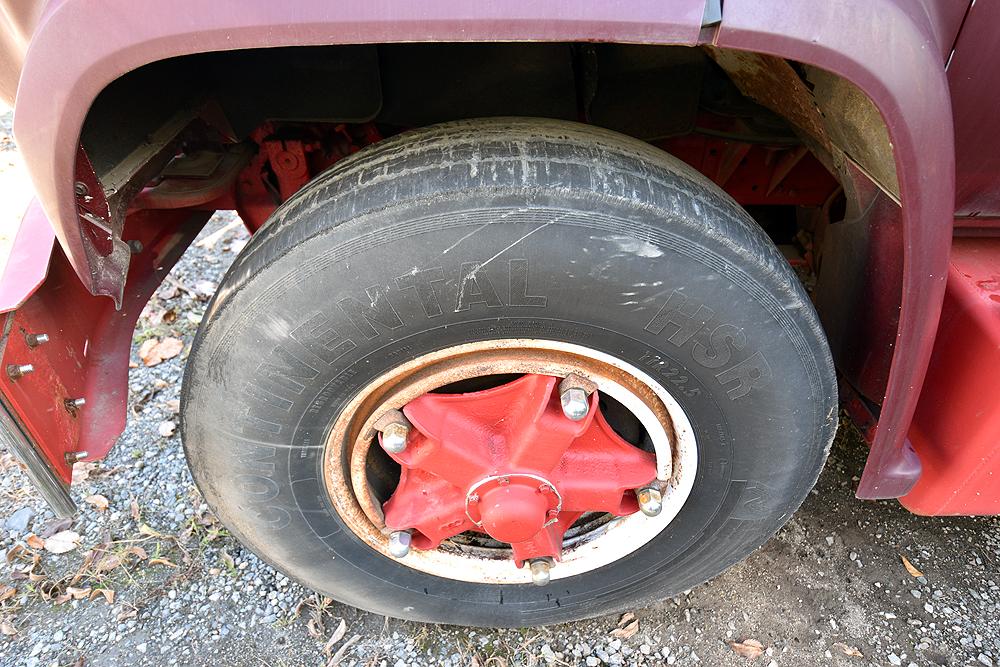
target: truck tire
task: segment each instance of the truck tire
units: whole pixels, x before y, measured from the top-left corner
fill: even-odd
[[[187,364],[182,394],[181,431],[192,475],[217,516],[245,546],[285,575],[336,600],[389,616],[429,622],[512,627],[557,623],[635,608],[691,588],[722,572],[763,544],[793,514],[817,479],[837,427],[837,401],[832,360],[815,311],[790,266],[748,214],[711,182],[667,153],[617,133],[573,123],[517,118],[451,122],[396,136],[337,163],[279,208],[230,267],[206,313]],[[428,530],[389,536],[388,517],[410,510],[424,517],[442,493],[402,493],[401,470],[420,466],[417,455],[389,453],[388,426],[371,426],[379,410],[402,409],[403,448],[433,440],[412,396],[432,405],[481,397],[498,397],[533,383],[551,393],[543,410],[556,410],[565,390],[552,387],[578,362],[593,418],[639,467],[654,459],[663,503],[659,515],[646,517],[640,494],[625,490],[618,513],[584,512],[564,536],[563,555],[545,560],[541,580],[515,564],[519,552],[483,527],[435,542]],[[597,486],[621,473],[608,458],[594,470],[569,472]],[[519,484],[532,476],[499,466],[500,484]],[[509,400],[509,420],[527,419],[515,399]],[[462,521],[475,520],[468,505],[480,499],[469,489]],[[399,558],[400,540],[412,539],[410,553]],[[433,387],[433,377],[456,382]],[[566,508],[548,505],[552,517]]]

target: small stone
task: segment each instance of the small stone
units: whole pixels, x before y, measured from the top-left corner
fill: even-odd
[[[586,659],[586,665],[589,667],[598,667],[601,663],[600,659],[594,656],[588,656]]]
[[[146,652],[147,648],[147,643],[143,642],[144,643],[141,643],[136,646],[136,650],[143,654]]]
[[[980,653],[977,658],[979,662],[987,667],[993,667],[994,663],[992,659],[984,653]]]
[[[896,653],[891,653],[888,655],[888,659],[891,664],[898,666],[902,664],[902,660]]]
[[[649,655],[651,652],[651,647],[647,644],[642,644],[639,648],[640,652],[644,655]]]
[[[34,515],[34,511],[29,507],[22,507],[10,515],[4,525],[8,531],[22,533],[26,530],[29,523]]]
[[[917,599],[920,599],[922,595],[920,591],[916,589],[912,589],[910,592],[913,597]]]

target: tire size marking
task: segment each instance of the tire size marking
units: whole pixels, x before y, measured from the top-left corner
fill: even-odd
[[[765,386],[772,380],[773,376],[770,366],[762,353],[756,351],[733,363],[734,353],[743,352],[747,344],[746,335],[741,328],[731,324],[713,322],[715,313],[711,308],[693,301],[675,289],[643,329],[657,336],[667,332],[666,340],[678,348],[690,345],[690,353],[695,362],[707,369],[718,371],[715,375],[716,380],[724,387],[730,400],[737,400],[750,394],[753,389]],[[658,369],[659,373],[673,382],[672,375],[666,374],[676,369],[661,369],[664,362],[656,355],[645,355],[642,360],[646,365]],[[658,357],[651,360],[645,357]]]

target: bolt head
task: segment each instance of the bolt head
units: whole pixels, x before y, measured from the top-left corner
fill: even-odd
[[[394,453],[401,453],[406,449],[409,432],[409,428],[405,424],[399,423],[392,423],[383,428],[381,439],[381,445],[387,452]]]
[[[586,417],[589,411],[590,407],[587,394],[584,389],[577,387],[571,387],[562,392],[560,399],[563,412],[566,417],[573,421],[580,421]]]
[[[532,578],[532,582],[537,586],[546,586],[550,581],[550,571],[552,566],[549,560],[540,558],[529,561],[529,566]]]
[[[645,516],[654,517],[659,515],[662,509],[662,495],[658,488],[651,487],[646,487],[636,491],[636,494],[640,509]]]
[[[409,552],[411,547],[412,535],[410,531],[406,530],[402,531],[394,531],[390,534],[389,543],[389,552],[395,558],[400,559],[405,557]]]

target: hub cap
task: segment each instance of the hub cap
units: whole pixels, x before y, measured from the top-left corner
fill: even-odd
[[[656,480],[656,457],[618,437],[601,413],[597,390],[589,396],[590,410],[581,421],[572,421],[563,413],[558,388],[561,378],[532,373],[492,389],[464,394],[426,394],[407,404],[402,411],[414,427],[403,452],[389,454],[403,467],[398,487],[384,506],[385,524],[390,530],[413,529],[413,547],[420,549],[435,549],[443,540],[474,529],[510,545],[518,568],[528,559],[547,557],[560,560],[564,533],[586,512],[601,512],[623,517],[639,510],[634,490]]]
[[[537,584],[581,574],[610,564],[642,547],[666,528],[681,509],[692,488],[697,468],[697,448],[690,422],[670,393],[643,371],[612,356],[579,345],[534,339],[505,339],[453,346],[406,362],[370,382],[340,411],[328,435],[324,451],[324,476],[330,500],[346,526],[371,547],[405,566],[444,578],[490,584]],[[649,517],[640,512],[636,492],[648,489],[660,492],[660,510]],[[622,413],[640,427],[622,431]],[[579,393],[567,398],[567,391],[583,387],[586,396],[581,407]]]

